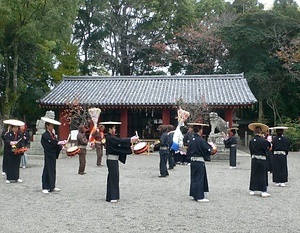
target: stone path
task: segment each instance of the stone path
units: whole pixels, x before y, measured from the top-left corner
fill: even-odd
[[[4,177],[0,183],[0,204],[1,208],[0,231],[5,233],[16,232],[147,232],[196,232],[217,233],[236,232],[240,233],[251,232],[300,232],[299,192],[300,182],[300,152],[291,152],[288,159],[289,167],[289,181],[286,187],[275,187],[270,179],[269,191],[272,196],[268,198],[263,198],[259,196],[250,196],[248,192],[250,167],[250,159],[246,148],[238,150],[237,169],[233,170],[228,169],[228,161],[215,161],[207,163],[208,177],[210,190],[209,203],[198,203],[189,198],[189,190],[190,168],[186,165],[177,165],[168,178],[158,178],[159,172],[158,168],[159,156],[157,152],[146,155],[130,155],[126,165],[120,164],[120,186],[121,198],[118,203],[109,203],[105,201],[107,167],[96,167],[96,156],[95,151],[88,151],[86,175],[77,175],[78,163],[78,157],[61,156],[57,162],[57,187],[62,189],[60,193],[41,194],[41,176],[43,165],[43,158],[36,156],[29,157],[29,167],[21,170],[21,178],[25,182],[19,183],[5,184]]]

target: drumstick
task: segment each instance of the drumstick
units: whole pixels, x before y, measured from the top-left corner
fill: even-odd
[[[67,148],[69,147],[67,145],[70,138],[70,135],[72,134],[69,134],[65,144],[63,145],[66,149]],[[67,154],[67,151],[66,152]]]
[[[71,133],[70,135],[69,133],[67,140],[67,144],[70,138]]]
[[[12,148],[16,148],[16,145],[23,139],[21,138],[15,143],[17,144],[12,145]]]
[[[136,136],[139,137],[138,134],[138,133],[139,132],[135,131]],[[140,140],[138,138],[137,144]]]
[[[21,141],[22,139],[21,137],[17,142],[17,143]]]

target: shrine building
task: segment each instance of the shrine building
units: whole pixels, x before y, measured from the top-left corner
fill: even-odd
[[[59,129],[59,138],[67,138],[71,129],[69,124],[63,116],[64,110],[69,107],[69,103],[76,101],[78,105],[90,107],[97,107],[102,110],[98,121],[118,121],[122,122],[118,130],[121,137],[126,137],[134,135],[136,130],[141,138],[159,138],[157,127],[161,124],[170,124],[177,125],[177,118],[176,120],[179,99],[182,98],[185,104],[198,104],[205,101],[210,110],[218,113],[231,127],[233,123],[234,112],[239,109],[253,106],[257,101],[251,90],[243,73],[239,74],[205,75],[195,75],[169,76],[165,75],[155,76],[64,76],[61,82],[56,85],[49,93],[37,101],[41,107],[58,111],[58,120],[62,123]]]

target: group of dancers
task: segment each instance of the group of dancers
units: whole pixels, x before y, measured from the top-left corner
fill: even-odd
[[[268,184],[268,169],[270,172],[270,164],[272,167],[272,180],[276,186],[281,187],[285,187],[288,180],[288,174],[287,157],[290,147],[290,142],[289,138],[283,135],[284,131],[289,127],[279,126],[271,128],[277,133],[274,137],[267,137],[265,136],[270,130],[268,126],[264,124],[260,123],[253,123],[248,125],[249,129],[254,131],[254,138],[250,141],[249,146],[251,157],[252,158],[251,163],[250,191],[250,195],[255,195],[255,191],[260,191],[262,197],[268,197],[271,195],[267,192]]]
[[[267,192],[268,184],[268,171],[272,170],[272,179],[275,185],[279,187],[285,187],[288,180],[288,176],[287,157],[290,146],[290,141],[287,137],[283,135],[284,130],[288,129],[287,127],[279,126],[271,128],[277,133],[274,137],[270,136],[266,137],[266,135],[270,130],[267,125],[260,123],[251,123],[247,127],[254,132],[254,137],[249,143],[249,147],[251,158],[250,187],[249,185],[250,195],[255,195],[258,191],[262,197],[269,197],[270,193]],[[208,198],[208,183],[205,165],[205,161],[211,161],[212,147],[202,136],[204,124],[190,123],[189,125],[192,130],[185,134],[187,149],[186,158],[190,161],[191,169],[190,194],[197,202],[209,202]],[[161,145],[159,153],[160,155],[160,178],[168,177],[169,173],[167,167],[167,162],[170,155],[171,142],[168,138],[168,126],[161,125],[158,129],[161,133],[161,137],[160,139]],[[225,135],[224,140],[225,148],[229,148],[229,169],[236,169],[237,140],[236,135],[238,128],[228,128],[228,135]]]
[[[284,187],[288,181],[287,157],[290,145],[290,141],[287,137],[283,136],[283,131],[288,127],[273,127],[277,135],[268,140],[264,137],[263,133],[269,132],[269,127],[261,123],[251,123],[247,127],[254,132],[254,136],[249,144],[249,148],[251,157],[250,194],[254,196],[256,191],[260,191],[262,197],[268,197],[271,195],[267,192],[268,182],[268,156],[272,156],[272,178],[276,186]],[[210,161],[213,150],[212,145],[207,142],[203,137],[203,124],[197,123],[189,123],[189,130],[186,132],[184,141],[187,149],[186,156],[190,163],[190,195],[195,200],[199,202],[209,202],[208,197],[209,189],[205,162]],[[139,141],[138,134],[129,138],[119,138],[115,136],[116,132],[116,125],[122,122],[103,122],[99,128],[98,132],[100,136],[94,135],[98,141],[104,139],[104,125],[108,125],[108,130],[105,139],[106,155],[106,164],[108,169],[106,201],[113,203],[117,202],[120,198],[119,187],[119,162],[126,163],[126,156],[133,153],[133,144]],[[61,123],[43,116],[45,123],[45,132],[42,134],[41,141],[44,151],[44,166],[42,176],[42,191],[45,195],[51,192],[61,191],[56,186],[56,162],[62,149],[65,149],[67,140],[59,141],[54,133],[54,126]],[[6,175],[6,183],[17,182],[23,182],[19,176],[19,169],[22,153],[15,153],[16,149],[25,147],[28,139],[19,129],[24,123],[17,120],[8,120],[4,122],[9,125],[8,130],[2,133],[2,138],[4,141],[4,154],[2,167],[3,171],[2,175]],[[159,168],[160,173],[159,177],[164,178],[168,176],[167,162],[172,156],[171,144],[172,142],[172,128],[166,125],[160,125],[158,129],[161,132],[159,153],[160,157]],[[88,141],[85,135],[83,127],[79,127],[77,142],[80,148],[79,159],[79,174],[84,174],[86,148]],[[236,128],[230,128],[228,137],[224,139],[225,147],[230,148],[230,168],[236,168]],[[80,153],[84,155],[84,160],[80,157]],[[171,161],[171,168],[175,166]],[[101,165],[101,160],[97,164]]]

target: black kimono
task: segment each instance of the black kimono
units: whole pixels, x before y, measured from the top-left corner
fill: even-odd
[[[190,177],[191,181],[190,186],[190,196],[191,196],[196,200],[204,199],[204,192],[209,192],[208,182],[206,169],[204,160],[205,161],[209,161],[211,160],[210,156],[211,156],[212,147],[198,134],[194,133],[192,139],[189,143],[188,149],[191,161],[191,170]]]
[[[125,164],[127,155],[132,154],[131,145],[131,139],[129,138],[118,138],[113,135],[109,133],[108,133],[106,137],[106,152],[107,160],[106,162],[108,169],[107,184],[106,201],[110,202],[112,200],[116,200],[120,199],[119,184],[119,165],[118,160]]]
[[[169,165],[169,169],[173,169],[176,165],[175,160],[175,155],[176,151],[174,151],[171,147],[171,146],[173,142],[174,130],[173,132],[169,132],[168,135],[168,146],[169,151],[167,160]]]
[[[24,147],[28,147],[28,146],[30,139],[29,132],[25,130],[24,132],[21,132],[22,140],[22,146]],[[22,152],[21,161],[20,167],[26,167],[27,165],[28,155],[24,152],[23,154]]]
[[[237,138],[234,136],[232,136],[227,139],[223,141],[225,145],[225,148],[229,148],[230,149],[229,162],[230,167],[236,167],[236,161],[237,149],[236,151]]]
[[[287,157],[290,145],[290,141],[288,138],[281,135],[277,135],[273,140],[273,145],[272,149],[273,155],[273,182],[278,183],[283,183],[288,182],[288,176]]]
[[[61,145],[58,145],[58,141],[53,133],[51,133],[47,130],[42,134],[41,143],[44,149],[44,166],[42,176],[42,189],[51,191],[55,188],[56,176],[56,159],[58,159],[60,151],[61,151],[62,147]]]
[[[188,149],[189,142],[192,140],[194,133],[192,132],[187,132],[184,136],[183,141],[183,145],[188,148],[187,149],[185,156],[184,154],[182,155],[181,156],[181,163],[190,163],[190,157]]]
[[[250,185],[249,190],[254,191],[260,191],[265,192],[267,191],[268,181],[267,164],[267,160],[266,156],[267,156],[270,145],[270,144],[267,140],[262,137],[258,135],[255,135],[253,139],[250,141],[249,146],[251,157],[252,158],[251,162],[251,166]]]
[[[17,181],[19,178],[19,168],[21,157],[23,153],[21,153],[15,154],[13,149],[11,145],[10,144],[11,141],[20,141],[16,144],[16,148],[20,148],[23,147],[21,139],[21,133],[17,131],[15,134],[13,131],[9,131],[5,136],[5,144],[6,168],[6,180],[13,181]]]
[[[160,140],[160,148],[159,152],[160,158],[159,166],[160,170],[160,177],[165,177],[169,175],[167,168],[167,162],[169,154],[169,138],[168,133],[165,132],[161,135]]]
[[[6,173],[7,155],[7,150],[9,150],[9,148],[7,144],[5,144],[5,135],[9,132],[8,130],[4,130],[1,135],[1,137],[4,143],[4,150],[3,157],[2,168],[2,172]]]

